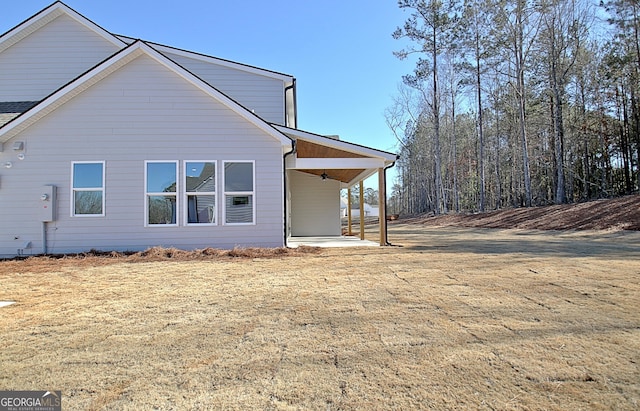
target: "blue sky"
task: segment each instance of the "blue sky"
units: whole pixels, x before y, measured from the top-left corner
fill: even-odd
[[[66,0],[66,4],[108,31],[231,60],[292,75],[297,78],[298,128],[320,134],[338,134],[344,140],[392,152],[399,151],[395,139],[385,122],[384,111],[390,104],[403,75],[412,72],[413,63],[396,59],[392,53],[403,45],[390,36],[396,27],[403,24],[408,14],[399,9],[395,0],[249,0],[241,1],[219,0]],[[22,0],[13,2],[0,13],[0,33],[5,32],[50,4],[54,0]]]

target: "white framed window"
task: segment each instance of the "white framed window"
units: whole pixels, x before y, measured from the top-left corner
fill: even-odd
[[[105,161],[78,161],[72,162],[71,169],[71,188],[71,217],[96,217],[105,215]]]
[[[177,195],[179,190],[178,183],[178,161],[145,161],[145,226],[173,226],[177,225],[178,202]]]
[[[255,224],[255,161],[225,161],[223,169],[223,185],[224,195],[223,214],[224,224],[228,225],[251,224]]]
[[[217,225],[216,178],[216,161],[184,161],[184,180],[185,193],[184,197],[185,201],[184,211],[185,225]]]

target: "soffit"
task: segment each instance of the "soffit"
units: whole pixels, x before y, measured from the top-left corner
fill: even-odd
[[[332,169],[328,170],[310,169],[299,169],[295,171],[299,171],[318,176],[321,179],[322,174],[326,172],[327,178],[339,181],[346,184],[350,183],[365,171],[364,169]]]
[[[296,157],[302,159],[344,159],[346,164],[351,159],[384,158],[384,164],[393,162],[384,157],[392,157],[386,153],[365,147],[359,146],[329,137],[313,135],[299,130],[293,130],[275,126],[291,137],[296,139]],[[326,173],[327,177],[344,183],[344,187],[354,184],[361,179],[364,179],[377,172],[380,167],[374,168],[342,168],[338,165],[327,169],[319,168],[308,169],[306,168],[295,168],[296,170],[320,177]],[[312,137],[318,141],[310,141]],[[310,137],[308,140],[304,137]],[[343,146],[338,148],[335,146]]]
[[[302,140],[297,140],[296,147],[297,145],[297,156],[300,158],[366,158],[366,156],[360,155],[355,153],[349,152],[318,144],[317,144]]]

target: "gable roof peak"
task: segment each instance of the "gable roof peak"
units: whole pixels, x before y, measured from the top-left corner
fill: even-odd
[[[125,47],[126,43],[122,40],[68,6],[63,2],[58,0],[53,3],[0,36],[0,52],[12,46],[44,26],[63,15],[66,15],[84,26],[109,42],[120,48]]]

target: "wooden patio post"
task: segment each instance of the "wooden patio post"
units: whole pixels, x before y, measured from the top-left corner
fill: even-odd
[[[380,241],[380,245],[383,246],[387,245],[387,239],[386,235],[387,231],[386,226],[386,185],[384,169],[379,167],[378,171],[379,189],[378,188],[379,204],[379,219]]]
[[[360,214],[360,239],[364,241],[364,220],[365,216],[364,207],[364,186],[363,181],[362,179],[359,183],[359,202],[360,210],[359,208]]]
[[[348,233],[347,233],[350,237],[352,234],[352,213],[351,209],[352,205],[351,200],[351,187],[347,187],[347,192],[348,198],[347,205],[348,229]]]

